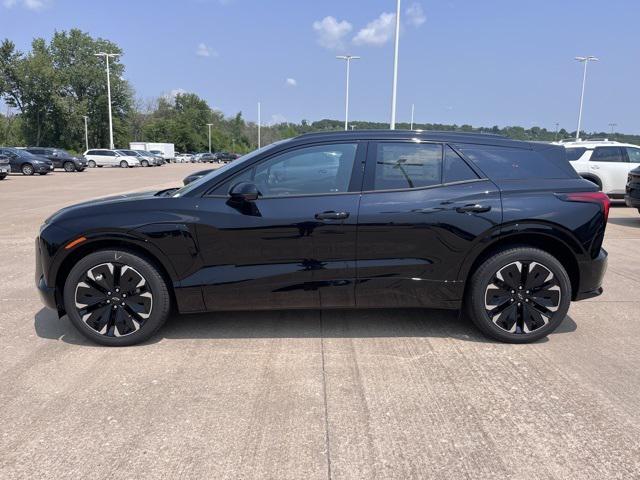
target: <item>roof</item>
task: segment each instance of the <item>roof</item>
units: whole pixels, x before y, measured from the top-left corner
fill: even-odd
[[[316,139],[329,140],[343,140],[347,139],[364,140],[411,139],[427,140],[454,143],[468,143],[526,148],[532,148],[532,143],[528,142],[510,139],[501,135],[480,133],[448,131],[408,130],[395,130],[373,129],[371,130],[329,131],[321,132],[315,132],[303,134],[292,139],[293,141],[300,140]]]
[[[561,146],[562,145],[567,148],[592,148],[598,146],[624,146],[637,147],[637,145],[606,139],[593,139],[591,140],[583,140],[567,142],[562,142]]]

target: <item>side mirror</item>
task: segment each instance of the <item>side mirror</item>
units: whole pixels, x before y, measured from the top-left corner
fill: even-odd
[[[237,202],[252,202],[258,199],[260,193],[257,187],[254,183],[248,182],[239,182],[232,187],[229,192],[230,200]]]

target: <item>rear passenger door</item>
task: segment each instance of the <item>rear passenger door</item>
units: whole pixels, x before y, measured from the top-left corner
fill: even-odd
[[[623,148],[615,146],[604,146],[595,148],[590,158],[589,167],[601,180],[604,193],[611,194],[623,194],[625,189],[629,167],[629,163]]]
[[[443,143],[391,142],[381,141],[369,143],[365,174],[365,178],[358,219],[357,270],[356,302],[361,307],[397,306],[454,307],[462,296],[462,283],[456,280],[462,262],[478,237],[501,221],[501,203],[498,188],[463,159],[451,146]]]

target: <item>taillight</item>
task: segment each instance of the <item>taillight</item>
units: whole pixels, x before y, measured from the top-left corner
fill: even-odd
[[[595,203],[600,204],[605,218],[605,223],[608,219],[611,201],[608,196],[602,192],[575,192],[558,195],[561,200],[573,202],[578,202]]]

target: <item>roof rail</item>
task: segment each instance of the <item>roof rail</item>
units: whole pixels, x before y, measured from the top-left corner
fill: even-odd
[[[388,134],[390,132],[422,134],[420,133],[432,134],[451,135],[458,136],[480,135],[488,137],[507,138],[505,135],[475,131],[470,132],[466,131],[436,130],[428,130],[416,129],[412,130],[400,129],[395,130],[383,129],[357,129],[353,130],[327,130],[304,133],[297,136],[302,137],[331,134],[332,135],[342,135],[349,136],[360,133],[370,134],[374,134],[383,132]]]

